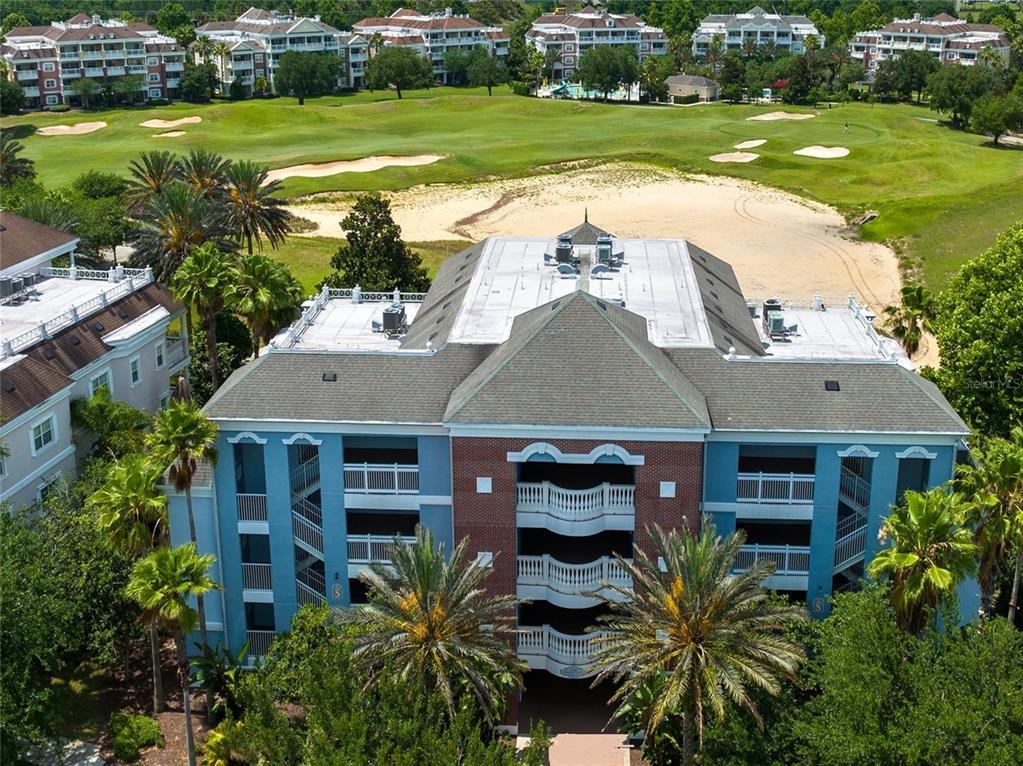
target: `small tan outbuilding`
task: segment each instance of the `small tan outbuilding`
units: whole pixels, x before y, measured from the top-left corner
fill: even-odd
[[[687,103],[695,100],[702,101],[716,101],[719,97],[719,86],[717,82],[709,78],[701,76],[680,74],[666,77],[669,101],[677,103]]]

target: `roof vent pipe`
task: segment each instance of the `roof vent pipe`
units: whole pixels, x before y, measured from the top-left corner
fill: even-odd
[[[401,306],[401,299],[400,290],[397,288],[395,288],[393,294],[393,305],[397,306]]]

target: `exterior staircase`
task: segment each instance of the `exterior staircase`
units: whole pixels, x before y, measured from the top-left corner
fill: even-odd
[[[852,513],[840,520],[836,529],[836,536],[833,574],[843,573],[864,559],[869,512],[870,486],[868,482],[844,465],[840,470],[839,498],[842,503],[852,510]]]
[[[315,568],[315,562],[324,562],[324,546],[321,506],[311,499],[320,488],[320,464],[317,450],[311,447],[300,452],[301,461],[290,473],[289,477],[294,545],[309,555],[303,561],[296,561],[296,587],[298,604],[302,605],[321,602],[326,597],[326,587],[324,575]]]

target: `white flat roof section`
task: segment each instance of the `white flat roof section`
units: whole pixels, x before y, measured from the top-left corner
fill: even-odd
[[[576,245],[573,252],[581,261],[576,275],[562,275],[554,261],[545,261],[544,254],[555,252],[553,239],[489,238],[485,246],[449,338],[450,342],[470,344],[498,344],[508,339],[516,316],[579,289],[612,302],[620,302],[625,308],[646,318],[650,341],[661,347],[711,347],[712,341],[694,273],[684,240],[614,239],[613,251],[625,253],[620,268],[591,275],[595,259],[593,246]]]
[[[41,322],[46,322],[64,314],[72,308],[92,300],[116,285],[109,282],[83,279],[75,280],[63,278],[47,278],[37,282],[35,286],[35,294],[32,298],[16,304],[7,304],[0,307],[0,340],[8,340],[38,327]]]
[[[759,316],[754,322],[763,341],[770,344],[766,349],[768,354],[776,358],[832,360],[837,359],[862,360],[898,359],[905,356],[900,347],[895,341],[880,335],[872,328],[862,314],[847,306],[828,307],[824,310],[783,308],[784,325],[789,329],[784,338],[771,338],[767,333]]]
[[[304,329],[293,345],[286,347],[290,350],[316,350],[331,351],[342,350],[399,351],[400,340],[390,338],[383,332],[374,332],[373,322],[381,323],[384,310],[392,305],[390,301],[384,302],[380,301],[355,303],[351,299],[336,298],[325,302],[324,306],[309,326]],[[421,305],[417,303],[404,303],[407,324],[413,321]]]

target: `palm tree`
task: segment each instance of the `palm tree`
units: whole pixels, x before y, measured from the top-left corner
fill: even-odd
[[[934,296],[924,285],[908,284],[901,289],[901,306],[887,306],[884,310],[886,325],[908,354],[913,355],[918,349],[924,332],[929,331],[929,325],[936,315],[936,301]]]
[[[594,639],[595,684],[609,678],[619,685],[613,697],[622,712],[630,700],[646,691],[655,693],[645,727],[649,737],[671,712],[679,711],[683,717],[682,763],[694,764],[702,748],[705,707],[722,717],[728,699],[762,725],[751,691],[752,686],[777,695],[782,679],[793,678],[804,655],[802,644],[786,636],[786,629],[807,617],[800,607],[778,605],[759,584],[773,569],[763,560],[742,574],[731,574],[745,535],[740,531],[720,539],[712,522],[705,517],[700,535],[648,529],[657,556],[651,558],[638,548],[633,562],[615,557],[632,578],[634,589],[604,582],[601,596],[612,612],[600,619],[608,631]]]
[[[36,175],[33,161],[27,158],[18,156],[24,149],[24,145],[7,134],[0,131],[0,186],[8,187],[17,179],[32,179]]]
[[[218,353],[216,335],[216,314],[226,305],[232,301],[238,282],[238,274],[235,255],[221,252],[212,242],[195,247],[174,273],[171,284],[175,297],[192,308],[200,316],[205,330],[213,390],[219,386],[218,365]]]
[[[374,32],[371,36],[369,42],[369,48],[372,56],[378,54],[385,44],[383,36],[380,32]]]
[[[742,41],[742,51],[743,57],[747,60],[749,60],[756,56],[759,47],[755,38],[748,38]]]
[[[207,418],[195,404],[189,401],[172,400],[165,409],[158,412],[154,419],[152,431],[147,438],[147,444],[153,453],[158,464],[169,464],[168,479],[177,491],[185,494],[191,544],[198,544],[191,491],[195,475],[201,462],[212,466],[216,464],[217,456],[216,444],[218,429],[215,423]],[[204,601],[200,594],[198,599],[200,639],[204,645],[208,645]]]
[[[231,163],[220,155],[205,148],[198,148],[190,151],[181,161],[181,179],[193,192],[207,200],[211,200],[220,196],[224,187],[227,169]]]
[[[130,177],[125,197],[130,209],[136,212],[144,209],[154,197],[161,195],[167,187],[180,179],[180,162],[175,155],[167,151],[152,151],[142,153],[137,160],[133,160],[129,165]]]
[[[414,545],[395,539],[391,552],[391,566],[374,563],[369,571],[359,575],[369,588],[369,605],[341,612],[338,618],[357,627],[358,636],[352,658],[367,671],[367,687],[376,684],[383,674],[398,672],[403,680],[440,692],[452,717],[459,693],[466,690],[475,698],[488,724],[496,724],[503,695],[519,684],[525,667],[511,645],[509,626],[518,599],[510,595],[486,596],[482,583],[492,570],[468,558],[466,539],[459,543],[447,560],[443,544],[436,545],[429,529],[418,527]]]
[[[218,58],[219,65],[218,69],[219,77],[222,81],[226,79],[227,69],[227,60],[231,53],[231,48],[225,41],[217,41],[212,44],[210,53]]]
[[[281,182],[277,180],[267,182],[268,168],[250,161],[238,161],[226,168],[226,213],[228,224],[240,241],[245,240],[249,254],[253,254],[253,239],[261,245],[263,234],[274,249],[284,242],[286,236],[291,230],[292,215],[285,209],[283,201],[275,196],[280,190]]]
[[[836,80],[839,76],[844,65],[849,61],[850,57],[849,51],[846,46],[832,46],[827,50],[830,72],[829,83],[833,89]]]
[[[996,585],[1001,576],[1003,562],[1013,548],[1018,550],[1014,588],[1018,593],[1019,561],[1023,553],[1023,427],[1016,427],[1011,431],[1009,439],[993,437],[988,439],[978,438],[971,447],[975,464],[959,465],[960,488],[968,499],[966,521],[973,530],[973,540],[978,550],[978,578],[981,594],[981,614],[989,617],[993,614]]]
[[[150,201],[139,217],[139,224],[134,240],[135,252],[130,260],[138,266],[151,266],[157,279],[168,283],[178,267],[194,249],[208,242],[225,252],[233,249],[222,206],[203,198],[181,183],[172,183]]]
[[[717,76],[718,66],[724,55],[725,49],[724,43],[720,35],[714,35],[710,42],[705,56],[706,62],[710,67],[712,78]]]
[[[892,602],[900,629],[908,633],[917,634],[925,627],[932,611],[940,602],[943,596],[953,593],[958,583],[973,572],[976,566],[977,546],[972,542],[970,530],[963,526],[965,511],[964,503],[960,495],[936,488],[924,493],[907,491],[902,504],[894,508],[883,524],[879,536],[882,542],[892,541],[892,545],[880,551],[867,567],[870,577],[888,576],[892,582]]]
[[[209,37],[203,36],[197,36],[191,47],[193,54],[193,58],[196,63],[200,63],[205,62],[211,52],[212,46],[212,42]]]
[[[277,327],[291,321],[303,298],[302,286],[294,277],[286,265],[262,254],[255,254],[241,257],[239,264],[239,277],[233,303],[234,310],[246,319],[253,339],[253,351],[257,356],[263,340],[269,341]]]
[[[132,454],[115,463],[109,471],[105,483],[87,499],[87,508],[96,513],[99,526],[108,531],[114,545],[134,556],[145,555],[165,542],[167,531],[167,500],[165,494],[157,488],[163,474],[161,468],[140,454]],[[148,619],[153,679],[153,714],[159,714],[164,709],[164,695],[160,667],[158,624]]]
[[[148,621],[155,624],[162,623],[174,632],[179,664],[178,673],[182,688],[188,758],[188,766],[196,766],[195,749],[190,697],[190,679],[185,635],[195,629],[198,615],[189,604],[191,597],[201,601],[204,594],[220,588],[207,572],[216,559],[211,555],[200,556],[194,544],[189,543],[173,548],[165,547],[157,549],[136,563],[126,589],[126,595],[140,605]]]

